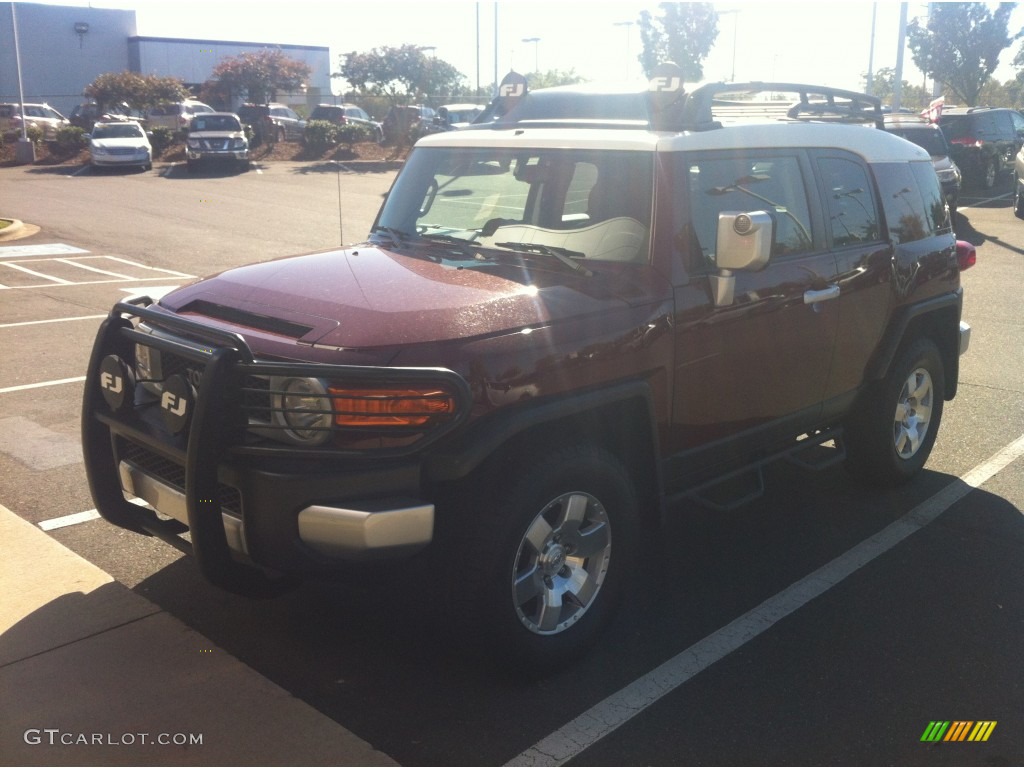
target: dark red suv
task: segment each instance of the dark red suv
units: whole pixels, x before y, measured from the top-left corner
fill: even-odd
[[[96,507],[109,522],[187,548],[211,582],[241,592],[271,592],[297,577],[380,575],[428,586],[436,607],[464,637],[534,671],[569,663],[593,643],[635,585],[646,539],[684,498],[722,510],[748,502],[766,463],[786,456],[819,468],[843,461],[855,476],[876,485],[905,483],[921,471],[936,438],[945,402],[957,394],[959,363],[971,330],[961,320],[960,271],[973,261],[973,249],[956,243],[929,153],[887,132],[843,121],[882,123],[878,100],[841,90],[803,87],[775,120],[715,111],[730,94],[721,84],[683,95],[666,76],[640,96],[644,115],[606,120],[594,96],[563,89],[543,96],[559,113],[505,104],[485,126],[430,135],[414,146],[364,243],[230,270],[151,301],[145,298],[117,304],[99,331],[87,373],[82,421],[86,468]],[[731,87],[777,93],[787,86],[771,83]],[[585,117],[577,120],[565,104],[588,104]],[[143,498],[163,516],[126,500]]]

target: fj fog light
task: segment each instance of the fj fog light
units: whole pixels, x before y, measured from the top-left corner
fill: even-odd
[[[274,416],[279,425],[285,428],[285,434],[295,442],[308,445],[317,445],[329,440],[334,416],[331,402],[324,384],[317,379],[309,378],[281,378],[271,379],[271,388]]]

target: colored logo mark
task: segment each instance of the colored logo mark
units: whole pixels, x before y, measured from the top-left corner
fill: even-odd
[[[961,742],[965,741],[978,742],[988,741],[998,721],[930,721],[920,740],[924,742]]]

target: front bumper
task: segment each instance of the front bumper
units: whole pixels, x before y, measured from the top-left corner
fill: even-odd
[[[253,443],[242,403],[250,395],[243,385],[252,372],[291,370],[293,374],[370,380],[374,378],[443,380],[457,395],[463,415],[470,396],[464,381],[454,373],[438,369],[376,369],[337,365],[256,362],[242,338],[177,316],[154,312],[140,302],[118,304],[100,329],[90,361],[83,402],[82,433],[86,472],[97,510],[108,522],[141,533],[156,535],[195,555],[204,574],[217,584],[241,560],[276,572],[311,575],[342,571],[349,563],[406,557],[428,545],[433,537],[435,508],[423,493],[418,446],[369,452],[330,448],[319,450]],[[110,358],[134,362],[134,345],[141,343],[201,367],[198,390],[187,408],[188,426],[176,435],[164,423],[165,398],[150,398],[131,377],[132,364],[111,373]],[[158,337],[138,331],[125,315],[142,317],[170,332]],[[427,444],[457,426],[460,416],[426,440]],[[126,392],[124,402],[112,406],[111,392]],[[152,510],[128,502],[134,496],[150,504]],[[191,535],[191,547],[180,536],[187,530]]]
[[[246,161],[250,158],[248,149],[230,150],[196,149],[186,148],[186,158],[191,161],[218,160],[229,160]]]
[[[141,152],[130,154],[107,154],[91,153],[91,165],[109,167],[120,166],[149,165],[151,162],[151,155],[146,152]]]

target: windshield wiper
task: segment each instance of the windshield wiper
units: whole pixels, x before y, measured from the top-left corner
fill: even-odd
[[[507,248],[533,254],[538,254],[552,258],[576,273],[580,273],[588,277],[593,277],[593,272],[571,257],[581,258],[586,257],[584,253],[555,246],[534,243],[520,242],[503,242],[494,244],[494,247]]]
[[[400,246],[406,241],[415,237],[415,235],[396,228],[384,226],[379,226],[373,230],[374,234],[382,232],[386,234],[390,237],[393,246]]]

